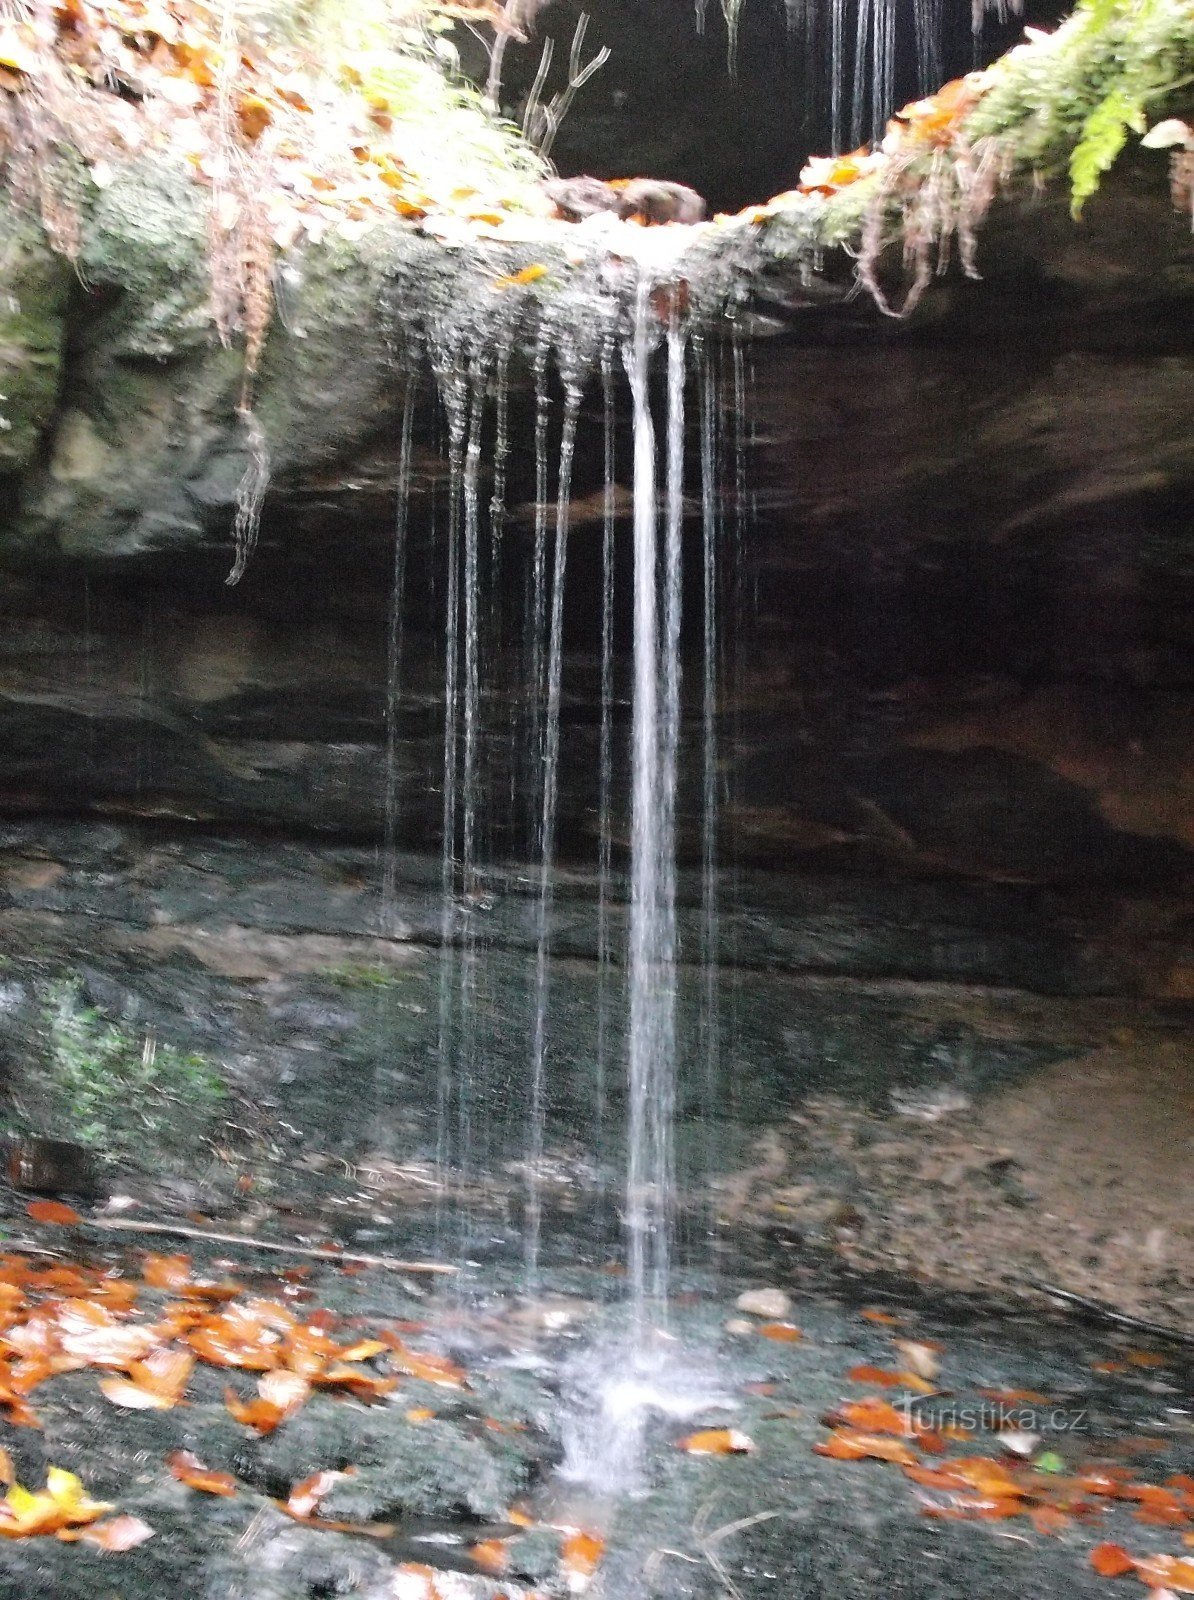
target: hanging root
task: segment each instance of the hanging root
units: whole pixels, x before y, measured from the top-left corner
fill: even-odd
[[[934,275],[943,275],[948,268],[954,239],[964,275],[977,279],[977,233],[1006,176],[1006,156],[997,140],[981,140],[972,145],[956,134],[948,146],[935,147],[926,158],[922,153],[891,160],[864,217],[858,261],[858,277],[885,316],[906,318],[917,306]],[[893,305],[878,278],[879,263],[891,238],[890,221],[895,212],[895,235],[901,242],[905,270],[912,274],[901,305]]]
[[[244,430],[248,460],[237,491],[234,525],[235,559],[225,584],[235,586],[243,576],[257,543],[262,505],[270,477],[270,461],[267,441],[260,423],[250,405],[246,393],[237,409],[237,415]]]

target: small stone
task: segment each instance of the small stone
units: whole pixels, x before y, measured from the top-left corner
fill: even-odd
[[[747,1337],[753,1334],[754,1325],[744,1318],[731,1318],[724,1324],[724,1331],[728,1334],[738,1337]]]
[[[1007,1430],[1001,1432],[998,1437],[999,1444],[1005,1451],[1021,1459],[1030,1459],[1040,1447],[1041,1441],[1037,1435],[1025,1430]]]
[[[786,1318],[791,1306],[789,1296],[781,1290],[770,1288],[769,1289],[749,1290],[740,1295],[735,1303],[737,1309],[751,1315],[770,1320]]]

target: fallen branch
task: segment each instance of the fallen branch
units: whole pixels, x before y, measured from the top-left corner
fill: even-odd
[[[1033,1278],[1021,1280],[1031,1287],[1060,1301],[1078,1308],[1097,1319],[1136,1330],[1171,1342],[1194,1347],[1194,1333],[1137,1317],[1102,1302]]]
[[[327,1247],[310,1247],[262,1240],[249,1236],[212,1231],[178,1224],[138,1221],[134,1219],[93,1219],[82,1219],[82,1226],[115,1232],[146,1233],[235,1246],[257,1251],[267,1251],[326,1261],[335,1264],[353,1264],[400,1272],[449,1275],[458,1272],[457,1266],[436,1262],[415,1262],[389,1257],[343,1251]]]

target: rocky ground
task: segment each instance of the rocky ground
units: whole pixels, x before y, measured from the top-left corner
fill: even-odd
[[[1042,1281],[1186,1328],[1194,1326],[1194,1232],[1187,1192],[1194,1141],[1194,1057],[1182,1036],[1135,1042],[1127,1029],[1122,1040],[1044,1068],[1017,1085],[974,1101],[944,1081],[933,1091],[892,1091],[888,1108],[877,1110],[820,1094],[804,1100],[786,1124],[760,1137],[758,1165],[723,1184],[725,1211],[763,1227],[789,1229],[822,1243],[858,1267],[896,1270],[929,1282],[964,1288],[998,1283],[1014,1296]]]
[[[516,1263],[492,1262],[480,1283],[428,1291],[426,1278],[298,1262],[277,1269],[247,1250],[197,1247],[185,1270],[193,1283],[218,1282],[236,1299],[203,1303],[201,1288],[139,1289],[136,1325],[183,1301],[211,1320],[240,1304],[270,1304],[341,1344],[400,1332],[399,1378],[387,1393],[320,1390],[268,1436],[229,1415],[225,1387],[250,1395],[256,1374],[196,1365],[183,1406],[136,1411],[103,1397],[93,1368],[49,1379],[30,1393],[41,1427],[0,1427],[20,1482],[38,1488],[51,1465],[77,1472],[91,1493],[149,1525],[154,1534],[124,1555],[40,1536],[6,1542],[0,1596],[36,1600],[116,1594],[130,1600],[183,1592],[200,1600],[309,1600],[330,1594],[405,1600],[582,1592],[620,1600],[641,1596],[963,1596],[1101,1595],[1109,1592],[1088,1559],[1096,1543],[1119,1542],[1139,1558],[1181,1552],[1181,1528],[1139,1519],[1132,1500],[1080,1491],[1085,1509],[1029,1518],[1052,1500],[1070,1506],[1077,1480],[1159,1485],[1194,1464],[1188,1372],[1174,1346],[1094,1333],[1054,1316],[1023,1317],[843,1273],[781,1245],[765,1250],[742,1235],[733,1271],[683,1275],[662,1356],[648,1360],[644,1380],[656,1399],[637,1420],[609,1375],[626,1329],[618,1282],[593,1267],[549,1268],[538,1300],[518,1295]],[[1038,1466],[1016,1466],[1026,1503],[991,1520],[964,1507],[964,1496],[916,1486],[892,1461],[826,1459],[813,1448],[846,1433],[821,1421],[833,1407],[896,1393],[873,1377],[897,1370],[913,1348],[938,1371],[934,1386],[964,1420],[927,1466],[980,1457],[1013,1471],[994,1424],[966,1423],[961,1407],[987,1398],[1030,1411]],[[32,1265],[85,1259],[138,1282],[152,1238],[106,1241],[87,1227],[62,1229],[13,1218],[14,1232],[50,1252]],[[638,1421],[644,1437],[639,1491],[627,1499],[610,1494],[611,1440]],[[224,1485],[219,1495],[180,1482],[165,1461],[176,1449],[190,1450]],[[286,1514],[281,1503],[315,1472],[332,1472],[313,1520]],[[757,1310],[784,1309],[779,1321],[737,1309],[740,1291],[767,1287]],[[357,1369],[379,1384],[391,1358],[374,1355]],[[575,1264],[585,1256],[583,1231],[569,1242]],[[685,1442],[708,1429],[704,1455]]]

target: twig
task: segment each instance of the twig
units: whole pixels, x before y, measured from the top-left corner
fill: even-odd
[[[1161,1339],[1194,1347],[1194,1333],[1137,1317],[1102,1302],[1033,1278],[1024,1278],[1023,1283],[1056,1299],[1076,1307],[1101,1320],[1147,1333]]]
[[[436,1262],[415,1262],[382,1256],[333,1250],[327,1247],[307,1247],[258,1239],[248,1236],[218,1232],[177,1224],[138,1221],[133,1219],[97,1219],[83,1219],[82,1226],[109,1231],[155,1234],[229,1245],[236,1245],[250,1250],[274,1252],[322,1260],[335,1264],[349,1263],[408,1273],[455,1274],[459,1269],[454,1265]]]

